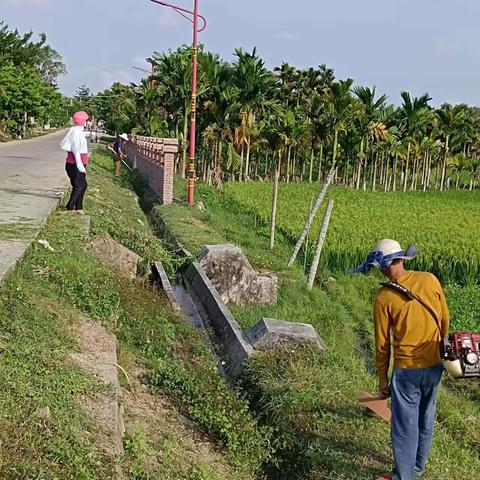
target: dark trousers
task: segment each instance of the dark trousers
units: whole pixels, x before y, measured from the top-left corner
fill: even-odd
[[[71,183],[72,188],[72,192],[69,201],[66,206],[67,210],[83,210],[83,200],[85,193],[87,189],[86,174],[79,171],[76,165],[70,163],[66,163],[66,171]]]

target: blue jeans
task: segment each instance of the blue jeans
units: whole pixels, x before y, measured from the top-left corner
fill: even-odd
[[[392,407],[391,438],[395,465],[393,473],[393,480],[412,480],[415,475],[419,476],[424,473],[432,442],[436,409],[436,398],[443,371],[443,365],[420,369],[408,369],[394,368],[391,384]]]

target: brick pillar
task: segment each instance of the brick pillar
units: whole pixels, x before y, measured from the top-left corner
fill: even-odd
[[[175,157],[178,152],[178,140],[174,139],[164,139],[163,154],[164,152],[163,167],[163,203],[172,203],[173,199],[173,189],[174,173]]]

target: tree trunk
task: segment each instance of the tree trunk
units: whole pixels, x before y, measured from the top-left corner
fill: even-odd
[[[385,171],[384,158],[382,154],[380,162],[380,171],[379,184],[382,185],[383,185],[385,181],[385,177],[386,173]],[[377,154],[377,158],[378,160],[378,156]]]
[[[333,178],[335,171],[335,164],[333,163],[332,167],[328,176],[321,190],[318,195],[314,204],[310,211],[303,229],[293,251],[288,263],[288,267],[292,266],[304,242],[311,225],[325,196],[329,186]]]
[[[295,177],[295,175],[297,164],[297,149],[295,148],[293,152],[292,170],[292,179],[296,178]]]
[[[384,192],[386,193],[388,190],[390,178],[389,165],[389,159],[387,159],[386,162],[386,164],[384,168],[385,173],[384,186]],[[385,162],[385,159],[382,159],[382,163]]]
[[[318,182],[320,182],[322,178],[322,171],[323,153],[323,143],[321,143],[320,146],[319,158],[318,171]]]
[[[363,138],[361,139],[360,150],[359,160],[358,163],[357,170],[356,189],[358,190],[360,189],[361,173],[363,161],[364,151],[364,142]]]
[[[444,187],[447,161],[449,149],[449,135],[446,136],[445,149],[445,153],[442,165],[442,169],[440,185],[440,191],[443,191]]]
[[[313,175],[313,171],[314,153],[314,146],[312,145],[311,149],[311,153],[309,169],[309,183],[312,183]]]
[[[377,169],[378,155],[376,155],[374,163],[373,173],[372,186],[372,191],[375,192],[376,190],[377,171]],[[364,190],[366,189],[365,187]]]
[[[291,152],[292,146],[290,145],[287,150],[287,166],[286,177],[286,181],[288,184],[290,179],[291,163]]]
[[[271,250],[274,248],[275,240],[276,215],[277,209],[278,191],[279,175],[279,169],[275,170],[273,188],[272,202],[271,223],[270,240],[270,244],[269,246]],[[279,160],[281,158],[279,153]]]
[[[307,283],[307,287],[310,291],[313,286],[317,271],[321,254],[325,240],[334,204],[334,200],[330,200],[328,204],[327,208],[319,234],[315,253],[313,259],[308,278]]]
[[[405,192],[407,191],[408,173],[409,162],[410,152],[410,141],[408,144],[406,161],[405,164],[404,180],[403,191]]]
[[[245,179],[246,181],[249,177],[250,159],[250,144],[251,138],[252,137],[248,136],[247,143],[246,155],[245,164]]]
[[[349,177],[349,174],[348,174],[350,166],[350,156],[349,158],[348,156],[347,161],[344,174],[343,182],[342,182],[344,186],[347,186],[348,181]]]
[[[415,155],[413,160],[412,171],[412,178],[410,184],[410,191],[413,191],[415,188],[415,182],[417,171],[417,166],[418,160],[416,155]]]
[[[398,159],[398,153],[396,153],[395,158],[393,170],[393,184],[392,189],[395,193],[396,189],[396,178]]]

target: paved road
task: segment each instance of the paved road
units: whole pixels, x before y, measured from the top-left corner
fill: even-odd
[[[6,274],[22,256],[55,206],[68,185],[68,181],[64,169],[64,162],[65,154],[60,150],[58,145],[65,131],[32,140],[18,141],[0,144],[0,282]]]

